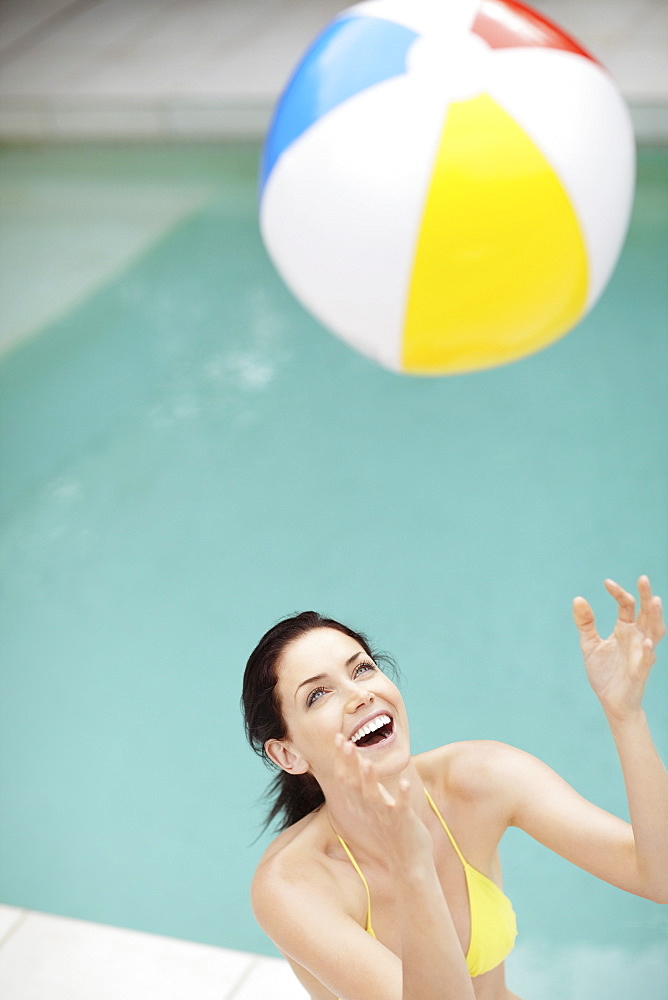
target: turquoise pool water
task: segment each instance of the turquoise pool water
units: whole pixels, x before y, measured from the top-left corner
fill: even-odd
[[[649,572],[658,591],[668,595],[667,362],[668,150],[643,150],[635,212],[622,260],[602,300],[578,329],[546,351],[507,367],[457,378],[428,380],[391,375],[354,353],[305,315],[277,279],[258,240],[255,197],[258,150],[254,147],[108,147],[5,149],[0,160],[7,207],[5,282],[12,344],[2,359],[2,697],[0,701],[0,894],[6,903],[272,954],[249,909],[247,884],[267,837],[258,839],[266,772],[244,743],[238,704],[243,664],[256,639],[275,619],[295,609],[318,608],[367,632],[400,661],[416,751],[453,739],[488,737],[514,743],[544,759],[589,798],[622,815],[627,811],[612,741],[584,677],[569,606],[573,595],[585,593],[607,628],[614,616],[601,582],[608,574],[631,586],[640,572]],[[509,964],[509,983],[527,1000],[660,1000],[668,984],[665,910],[603,885],[512,830],[503,844],[506,886],[519,916],[520,942]],[[660,750],[668,759],[668,657],[664,650],[649,685],[648,712]]]

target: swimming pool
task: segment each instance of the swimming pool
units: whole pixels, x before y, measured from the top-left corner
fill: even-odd
[[[665,267],[668,250],[668,150],[644,149],[631,232],[619,267],[599,305],[577,330],[544,352],[504,368],[450,379],[407,378],[382,371],[322,330],[294,303],[267,261],[256,230],[256,147],[117,147],[7,148],[2,155],[2,182],[12,194],[5,281],[18,301],[4,315],[30,318],[34,335],[14,342],[0,363],[3,417],[2,628],[0,892],[5,903],[270,954],[274,949],[254,924],[248,901],[249,878],[267,837],[259,834],[266,773],[244,743],[238,704],[243,663],[259,635],[283,613],[315,607],[366,631],[400,661],[416,751],[448,740],[483,737],[505,740],[538,755],[597,803],[625,815],[624,794],[611,739],[583,674],[569,603],[584,592],[606,626],[614,616],[601,582],[608,574],[629,585],[647,571],[659,593],[668,594],[665,373],[667,369]],[[668,980],[665,911],[597,882],[512,830],[503,844],[506,887],[518,913],[519,945],[509,964],[508,983],[529,1000],[624,1000],[641,986],[644,1000],[663,998]],[[668,755],[665,715],[668,664],[663,651],[649,690],[648,713],[664,760]]]

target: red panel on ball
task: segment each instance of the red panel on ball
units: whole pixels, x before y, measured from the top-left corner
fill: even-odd
[[[472,26],[472,31],[485,41],[493,49],[528,47],[543,47],[571,52],[597,62],[578,42],[541,14],[514,0],[482,0],[481,6]]]

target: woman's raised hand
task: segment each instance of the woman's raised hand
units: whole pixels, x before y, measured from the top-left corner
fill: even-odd
[[[410,801],[410,782],[400,778],[396,796],[391,795],[383,785],[377,781],[372,762],[364,758],[362,753],[340,733],[335,737],[336,763],[336,775],[341,789],[345,794],[348,807],[365,839],[393,864],[415,863],[421,859],[433,861],[433,844],[428,830],[413,808]]]
[[[646,681],[655,659],[655,647],[666,632],[660,597],[653,596],[648,576],[641,576],[638,582],[640,609],[636,617],[636,603],[633,596],[612,580],[605,580],[605,587],[618,604],[618,617],[613,632],[606,640],[598,635],[592,610],[588,602],[582,597],[575,598],[573,605],[574,619],[580,635],[580,642],[588,678],[607,715],[621,721],[640,710]]]

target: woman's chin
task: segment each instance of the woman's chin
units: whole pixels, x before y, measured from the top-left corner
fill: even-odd
[[[412,762],[410,747],[403,741],[391,739],[376,747],[358,750],[372,764],[374,773],[378,780],[382,780],[401,776]]]

